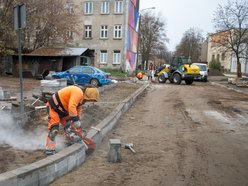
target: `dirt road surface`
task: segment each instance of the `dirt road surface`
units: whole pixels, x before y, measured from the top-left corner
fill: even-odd
[[[148,89],[130,109],[129,111],[122,116],[114,130],[106,136],[100,148],[88,157],[85,163],[77,169],[53,182],[51,186],[71,186],[75,185],[98,186],[196,186],[248,186],[248,95],[237,92],[209,83],[196,82],[191,87],[183,84],[179,86],[168,84],[152,84]],[[133,143],[136,153],[133,153],[127,149],[121,148],[122,161],[119,163],[111,163],[107,161],[108,148],[108,143],[109,139],[120,139],[123,145],[127,143]]]

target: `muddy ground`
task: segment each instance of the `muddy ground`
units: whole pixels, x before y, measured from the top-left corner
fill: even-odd
[[[6,137],[7,138],[12,135],[18,137],[15,141],[8,139],[7,140],[2,137],[0,139],[0,173],[15,169],[16,168],[36,161],[45,158],[44,149],[44,136],[47,132],[47,115],[46,110],[39,110],[39,111],[28,113],[32,118],[25,124],[24,129],[20,129],[19,125],[15,126],[16,124],[9,121],[6,113],[0,115],[1,117],[0,126],[7,128],[11,125],[10,131],[0,133],[8,133]],[[95,126],[107,116],[117,105],[131,94],[140,87],[143,85],[141,84],[130,82],[121,82],[112,88],[101,93],[99,102],[95,104],[88,104],[83,106],[82,124],[84,129],[89,130],[91,126]],[[23,85],[25,104],[29,105],[35,101],[31,94],[40,94],[40,81],[32,79],[23,79]],[[0,87],[10,92],[12,96],[19,96],[20,88],[20,82],[18,78],[1,77],[0,83]],[[22,146],[25,145],[24,148],[30,145],[22,143],[30,143],[31,140],[35,141],[33,145],[34,147],[30,150],[28,147],[27,150],[23,150]],[[62,135],[63,131],[63,127],[61,127],[61,134],[58,140],[63,140]],[[33,105],[37,106],[44,105],[41,103],[37,102]],[[60,145],[59,150],[65,146]],[[6,104],[6,102],[1,101],[1,104]],[[19,130],[22,133],[18,133]],[[12,124],[7,124],[10,122]],[[40,142],[35,142],[38,140]],[[8,120],[7,122],[4,121]]]
[[[212,83],[195,82],[191,87],[184,84],[179,86],[168,84],[152,84],[137,102],[122,116],[117,125],[104,140],[100,148],[87,158],[86,162],[75,170],[52,183],[53,186],[75,186],[79,185],[112,186],[190,186],[248,186],[248,163],[247,159],[248,155],[248,94],[234,91]],[[107,159],[109,146],[108,141],[115,138],[121,140],[122,144],[121,154],[122,160],[120,163],[110,163]],[[133,143],[136,154],[122,147],[125,143]],[[242,90],[247,93],[247,88]]]
[[[54,181],[51,185],[68,186],[88,185],[101,186],[107,186],[111,185],[116,186],[156,186],[200,186],[244,186],[248,185],[248,163],[247,159],[248,155],[248,93],[247,88],[238,88],[232,85],[228,85],[223,81],[215,83],[209,82],[205,83],[201,82],[195,82],[191,87],[184,84],[179,86],[168,84],[151,84],[149,88],[144,92],[133,106],[122,116],[117,125],[104,139],[102,145],[86,159],[85,163],[68,174]],[[132,91],[137,88],[137,84],[125,84],[125,87],[120,87],[104,93],[102,95],[101,103],[95,106],[96,111],[101,111],[102,114],[93,115],[95,112],[89,108],[85,108],[85,113],[89,109],[90,115],[85,114],[85,121],[89,120],[89,123],[95,123],[111,111],[112,106],[115,107],[120,100],[122,100],[120,91],[125,91],[124,95],[131,93],[128,90]],[[2,171],[12,169],[17,166],[31,162],[44,157],[41,151],[22,151],[11,148],[7,146],[2,146],[0,162]],[[107,157],[109,147],[108,140],[115,138],[120,139],[122,143],[121,154],[122,159],[120,163],[112,163],[108,162]],[[133,143],[136,153],[133,153],[122,146],[127,143]],[[43,130],[45,130],[46,117],[40,120]],[[89,127],[86,122],[82,124]]]

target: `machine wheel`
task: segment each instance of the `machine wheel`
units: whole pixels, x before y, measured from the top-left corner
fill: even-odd
[[[193,83],[193,79],[188,79],[186,81],[185,79],[185,83],[188,85],[191,85]]]
[[[162,74],[158,76],[158,82],[161,83],[165,83],[166,82],[166,78],[165,78],[164,74]]]
[[[91,79],[90,84],[96,87],[100,86],[99,81],[96,79]]]
[[[181,75],[177,73],[175,73],[172,78],[173,82],[174,83],[178,85],[182,84],[181,83]]]

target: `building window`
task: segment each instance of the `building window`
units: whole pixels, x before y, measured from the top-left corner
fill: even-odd
[[[115,1],[115,11],[113,12],[118,13],[123,13],[123,1]]]
[[[84,13],[87,14],[93,14],[93,2],[85,2],[84,7]]]
[[[70,2],[67,2],[66,5],[67,14],[73,14],[74,12],[74,8],[73,10],[74,4]]]
[[[92,38],[92,25],[85,25],[85,38],[88,39]]]
[[[217,61],[220,61],[220,54],[217,54]]]
[[[100,53],[100,63],[103,64],[107,64],[107,50],[101,50]]]
[[[121,62],[121,52],[119,50],[115,50],[113,54],[113,64],[120,64]]]
[[[101,39],[105,39],[108,38],[108,26],[106,25],[102,25],[100,31],[100,37]]]
[[[68,39],[73,39],[74,37],[74,32],[70,30],[69,31],[68,29],[67,34]]]
[[[115,25],[114,28],[114,38],[118,39],[121,38],[122,38],[122,25]]]
[[[215,55],[212,55],[212,62],[215,58]]]
[[[222,53],[221,58],[222,61],[226,60],[225,59],[225,53]]]
[[[101,3],[101,13],[104,14],[109,14],[109,2],[107,1],[105,1]]]

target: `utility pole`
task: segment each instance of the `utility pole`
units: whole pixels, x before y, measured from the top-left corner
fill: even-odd
[[[22,118],[24,113],[23,93],[23,78],[22,61],[22,47],[21,43],[22,39],[21,37],[22,35],[21,31],[26,25],[26,9],[25,5],[21,4],[22,5],[16,5],[14,8],[14,27],[17,32],[18,30],[18,48],[19,64],[19,68],[20,86],[20,113],[21,117],[19,118]]]

